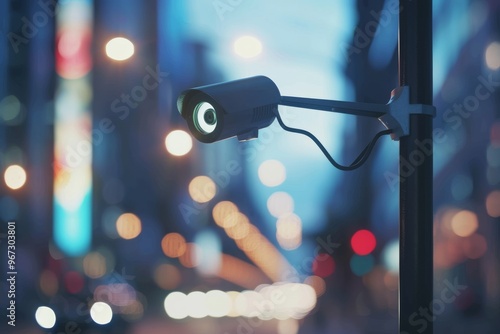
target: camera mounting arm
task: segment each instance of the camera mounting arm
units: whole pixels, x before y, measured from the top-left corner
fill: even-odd
[[[411,114],[423,114],[435,117],[436,113],[435,107],[430,105],[414,104],[410,104],[410,90],[409,86],[403,86],[395,89],[391,92],[391,98],[387,104],[381,104],[328,100],[294,97],[282,96],[279,104],[281,105],[332,112],[368,117],[378,118],[388,130],[392,130],[391,137],[394,140],[398,140],[404,136],[409,135],[410,117]]]

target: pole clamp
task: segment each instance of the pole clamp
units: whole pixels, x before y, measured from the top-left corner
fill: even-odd
[[[410,134],[410,114],[428,115],[434,117],[436,116],[436,109],[433,105],[415,104],[410,104],[410,86],[403,86],[395,89],[391,92],[391,98],[387,104],[387,112],[378,118],[387,129],[394,130],[390,137],[394,140],[398,140],[402,137]]]

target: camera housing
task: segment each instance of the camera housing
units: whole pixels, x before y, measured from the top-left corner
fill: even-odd
[[[272,80],[264,76],[256,76],[237,80],[193,88],[182,92],[177,101],[177,107],[182,117],[187,121],[190,131],[197,140],[205,143],[209,143],[237,136],[240,141],[258,138],[258,130],[269,126],[275,119],[275,113],[281,98],[279,90]]]

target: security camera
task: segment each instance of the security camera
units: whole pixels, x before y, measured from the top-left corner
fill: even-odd
[[[236,136],[241,141],[253,139],[258,137],[258,130],[267,127],[274,121],[277,108],[281,98],[279,90],[272,80],[264,76],[256,76],[238,80],[193,88],[185,91],[180,95],[177,101],[177,106],[181,115],[187,122],[190,130],[196,139],[205,143],[209,143],[229,138]]]
[[[198,87],[184,91],[177,100],[177,107],[183,118],[185,118],[192,133],[199,141],[209,143],[237,136],[240,141],[253,139],[258,137],[258,130],[269,126],[276,118],[280,126],[286,131],[304,135],[313,140],[333,166],[342,170],[353,170],[364,164],[378,139],[384,135],[390,135],[395,141],[409,134],[410,115],[419,114],[435,117],[436,109],[433,105],[410,104],[410,94],[408,86],[400,87],[393,91],[392,97],[387,104],[378,104],[304,98],[300,97],[281,96],[279,90],[272,80],[264,76],[257,76],[234,81]],[[311,133],[302,129],[292,128],[284,123],[278,111],[278,105],[317,110],[377,118],[383,123],[387,130],[379,131],[351,165],[344,166],[336,162],[317,138]]]

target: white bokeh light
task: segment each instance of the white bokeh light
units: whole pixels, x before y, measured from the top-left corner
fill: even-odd
[[[282,248],[287,250],[291,250],[295,249],[301,245],[302,241],[302,223],[300,217],[295,214],[290,213],[282,216],[278,220],[276,226],[277,230],[276,235],[278,242]]]
[[[94,321],[95,322],[100,325],[105,325],[111,322],[113,314],[111,307],[107,304],[103,302],[97,302],[92,305],[90,312],[91,317]]]
[[[128,59],[133,56],[135,51],[134,44],[129,40],[125,38],[121,37],[117,37],[112,39],[107,43],[105,48],[107,56],[112,59],[118,61],[122,61]]]
[[[26,170],[25,172],[24,168],[18,165],[11,165],[5,170],[4,177],[5,182],[8,187],[15,190],[21,188],[25,183],[27,179]]]
[[[191,151],[193,144],[191,136],[186,132],[182,130],[174,130],[167,135],[165,139],[165,144],[167,151],[171,154],[175,156],[181,156],[185,155]]]
[[[399,241],[400,240],[396,239],[395,240],[388,242],[385,246],[382,252],[382,259],[383,263],[387,270],[393,273],[398,273],[399,269]]]
[[[316,305],[316,291],[309,284],[278,282],[272,285],[262,284],[254,290],[247,290],[239,292],[235,291],[226,292],[218,290],[211,290],[205,293],[200,291],[193,291],[187,295],[177,291],[171,293],[164,299],[164,307],[167,314],[172,319],[181,320],[189,317],[198,319],[208,317],[218,318],[223,317],[257,317],[262,320],[275,319],[279,320],[294,319],[301,319],[308,315]],[[281,296],[278,300],[275,296]]]
[[[226,293],[222,291],[218,290],[211,290],[206,293],[206,301],[208,308],[208,315],[212,317],[221,317],[228,316],[231,310],[232,306],[232,302],[230,296]]]
[[[258,38],[251,36],[240,36],[234,43],[234,52],[239,56],[246,59],[250,58],[254,58],[262,53],[262,44]]]
[[[276,160],[266,160],[259,166],[258,171],[258,175],[261,182],[265,185],[269,187],[275,187],[281,184],[285,181],[286,177],[286,169],[284,165],[280,161]]]
[[[492,70],[496,70],[500,69],[500,42],[493,42],[487,46],[485,53],[485,60],[488,67]]]
[[[206,294],[202,292],[198,291],[194,291],[187,294],[188,316],[195,318],[203,318],[208,316],[209,311],[208,311]]]
[[[54,311],[50,308],[46,306],[41,306],[39,307],[38,307],[35,314],[35,318],[37,322],[42,328],[48,329],[53,328],[56,322],[56,316]]]
[[[165,298],[164,303],[164,307],[167,314],[170,318],[179,320],[180,319],[185,319],[188,315],[188,308],[189,308],[187,296],[181,292],[172,292]]]
[[[267,207],[271,215],[277,218],[283,215],[294,212],[294,201],[292,197],[288,193],[284,192],[274,192],[269,198],[267,202]]]

